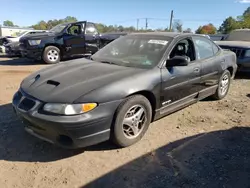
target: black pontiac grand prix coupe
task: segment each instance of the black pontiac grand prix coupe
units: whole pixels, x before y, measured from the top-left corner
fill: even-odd
[[[141,139],[146,132],[151,122],[164,116],[194,103],[209,96],[219,99],[224,98],[227,94],[231,81],[235,74],[237,66],[235,53],[228,51],[224,51],[208,38],[199,35],[172,33],[141,33],[127,35],[112,42],[93,55],[88,59],[79,59],[68,62],[50,66],[33,73],[23,80],[18,91],[14,94],[13,101],[14,110],[24,123],[26,131],[39,138],[66,148],[77,148],[95,144],[110,139],[120,147],[126,147],[135,143]]]

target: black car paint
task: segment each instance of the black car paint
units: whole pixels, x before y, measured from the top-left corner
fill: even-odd
[[[101,63],[85,59],[81,59],[73,60],[69,63],[63,63],[48,67],[32,74],[23,80],[20,87],[21,92],[38,100],[41,104],[26,112],[19,110],[15,95],[13,101],[14,108],[25,118],[33,124],[44,129],[43,131],[31,126],[31,129],[44,138],[53,133],[51,140],[61,146],[73,148],[86,146],[109,139],[111,126],[114,114],[119,104],[127,97],[138,93],[147,97],[151,102],[153,109],[153,121],[204,98],[213,94],[216,90],[218,86],[218,81],[223,72],[228,69],[231,73],[233,78],[237,67],[235,63],[236,62],[235,53],[224,51],[219,48],[217,55],[202,61],[195,61],[187,66],[174,67],[170,68],[165,65],[171,50],[176,43],[180,40],[187,37],[191,38],[197,35],[187,34],[175,34],[171,33],[169,35],[173,38],[159,64],[155,67],[151,69],[142,69]],[[42,107],[46,102],[67,103],[79,103],[94,102],[98,103],[98,107],[92,111],[88,113],[76,116],[57,116],[43,112]],[[66,145],[57,140],[59,135],[65,135],[72,139],[71,145]],[[85,140],[79,141],[83,136]],[[75,134],[78,130],[80,134]]]
[[[241,46],[240,43],[236,46],[234,45],[224,45],[226,44],[220,45],[219,43],[219,45],[222,49],[229,50],[235,53],[237,57],[237,63],[238,67],[237,72],[246,72],[246,73],[250,72],[250,57],[245,56],[245,52],[248,50],[250,50],[250,41],[249,43],[249,47]]]
[[[88,55],[93,54],[101,48],[110,42],[121,36],[125,35],[124,33],[118,34],[100,34],[95,26],[95,24],[90,22],[84,21],[78,22],[68,23],[62,31],[58,33],[48,32],[44,34],[40,34],[34,35],[27,37],[22,37],[20,40],[21,45],[20,46],[22,54],[27,57],[39,60],[41,59],[44,48],[48,46],[55,46],[59,48],[61,52],[62,57],[69,57],[77,55]],[[73,25],[80,25],[82,32],[78,35],[72,35],[65,32]],[[96,34],[86,34],[85,32],[87,24],[92,24],[95,28],[97,32]],[[27,40],[41,40],[41,44],[34,46],[30,46]]]

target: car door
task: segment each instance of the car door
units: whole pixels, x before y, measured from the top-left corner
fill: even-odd
[[[92,23],[87,22],[85,30],[85,35],[86,49],[86,53],[93,54],[97,51],[98,51],[100,44],[100,37],[98,32],[94,24]]]
[[[220,56],[221,51],[220,50],[216,44],[209,39],[208,39],[204,37],[197,36],[193,36],[193,39],[196,51],[196,57],[199,62],[200,62],[201,66],[201,80],[200,97],[203,98],[210,95],[214,93],[214,92],[217,88],[217,85],[222,72],[219,72],[222,70],[220,66],[224,63],[221,63],[224,61],[223,56]]]
[[[85,54],[85,44],[84,27],[84,23],[78,23],[70,25],[67,29],[66,32],[63,37],[65,49],[67,50],[65,50],[67,54],[68,55],[72,55]]]
[[[177,40],[167,58],[167,59],[171,59],[176,55],[185,55],[189,57],[189,62],[187,66],[178,66],[166,67],[166,65],[161,69],[162,81],[162,95],[161,97],[162,107],[169,107],[164,109],[168,111],[186,103],[194,102],[198,94],[200,81],[200,73],[201,67],[200,63],[196,59],[195,54],[195,50],[193,42],[191,37],[187,37],[189,38],[184,38]],[[182,46],[186,45],[186,49],[183,49],[181,53],[178,49],[179,43]],[[177,54],[176,49],[178,52]]]

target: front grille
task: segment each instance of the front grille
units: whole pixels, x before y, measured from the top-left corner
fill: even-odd
[[[22,94],[19,90],[14,96],[13,100],[17,103],[19,103],[23,95]]]
[[[242,57],[243,53],[244,50],[240,48],[231,47],[225,46],[221,46],[221,48],[230,50],[231,51],[235,53],[237,57]]]
[[[23,110],[27,111],[31,109],[33,106],[34,108],[35,103],[36,105],[35,101],[32,100],[28,98],[24,98],[21,102],[18,107]]]
[[[242,49],[233,48],[229,49],[235,53],[237,57],[241,57],[242,55]]]
[[[16,92],[13,98],[13,104],[15,104],[18,108],[23,110],[26,111],[27,111],[33,108],[36,104],[37,103],[36,100],[35,100],[31,97],[27,97],[26,93],[25,96],[21,91],[17,91],[19,92]]]

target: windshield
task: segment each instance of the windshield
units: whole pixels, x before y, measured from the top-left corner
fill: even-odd
[[[233,31],[223,40],[228,41],[250,41],[250,30],[236,30],[234,31]]]
[[[63,31],[63,29],[69,24],[60,24],[58,25],[57,25],[48,31],[51,31],[49,32],[59,33]]]
[[[169,43],[173,39],[170,37],[163,36],[145,35],[128,35],[119,38],[110,43],[95,53],[91,58],[96,61],[108,63],[123,66],[143,68],[151,68],[157,65],[161,59]]]
[[[28,31],[24,31],[16,34],[17,37],[21,36],[27,32]]]

